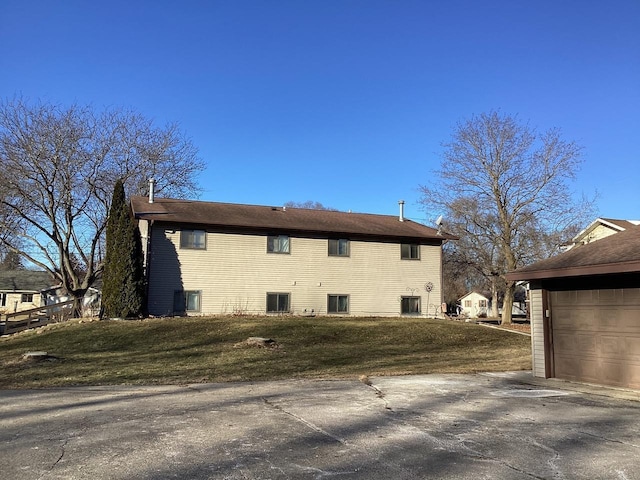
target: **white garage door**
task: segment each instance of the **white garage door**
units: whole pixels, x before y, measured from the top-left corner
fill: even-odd
[[[585,382],[640,389],[640,288],[624,289],[582,290],[550,293],[551,322],[555,376],[560,378]]]

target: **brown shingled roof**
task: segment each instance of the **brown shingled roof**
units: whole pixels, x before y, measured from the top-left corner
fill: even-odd
[[[623,230],[630,228],[631,228],[637,225],[637,223],[632,223],[637,221],[622,220],[618,219],[602,218],[601,220],[612,224],[618,227]]]
[[[0,291],[7,292],[38,292],[47,288],[51,287],[54,283],[50,274],[44,271],[22,270],[0,270]]]
[[[447,234],[439,235],[435,229],[407,219],[401,222],[397,216],[340,212],[338,211],[222,203],[174,199],[156,199],[150,204],[147,197],[133,197],[130,201],[135,218],[174,223],[184,223],[215,227],[234,227],[232,228],[331,234],[347,234],[380,237],[400,237],[443,240],[457,238]]]
[[[585,245],[581,245],[556,256],[516,270],[508,274],[507,278],[511,280],[531,280],[564,277],[573,277],[603,274],[640,272],[640,226],[632,225],[625,230],[616,234]]]

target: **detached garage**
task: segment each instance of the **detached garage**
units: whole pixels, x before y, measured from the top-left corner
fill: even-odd
[[[538,377],[555,378],[636,389],[640,389],[640,227],[633,227],[604,239],[574,248],[562,254],[515,271],[507,275],[510,280],[526,280],[530,282],[530,310],[532,337],[533,374]]]

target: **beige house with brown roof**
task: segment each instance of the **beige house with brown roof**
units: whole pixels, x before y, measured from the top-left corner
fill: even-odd
[[[572,239],[571,243],[565,246],[567,250],[579,245],[587,244],[623,231],[628,228],[640,225],[640,221],[636,220],[625,220],[605,218],[598,218],[592,222]]]
[[[52,278],[48,273],[43,271],[21,270],[2,270],[0,273],[0,313],[11,313],[40,307],[45,304],[43,290],[50,287],[52,283]]]
[[[442,314],[442,243],[454,237],[405,218],[401,209],[399,216],[365,214],[295,208],[133,197],[130,204],[142,235],[148,288],[148,308],[151,315],[287,314],[308,315],[393,316],[403,315],[438,316]]]

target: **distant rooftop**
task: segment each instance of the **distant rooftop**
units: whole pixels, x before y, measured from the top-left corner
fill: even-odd
[[[52,286],[54,283],[50,274],[44,271],[22,270],[0,270],[0,291],[7,292],[39,292]]]
[[[633,225],[623,231],[597,241],[575,247],[558,255],[516,270],[507,275],[512,280],[529,280],[559,277],[568,277],[615,273],[627,273],[640,272],[640,226]]]

